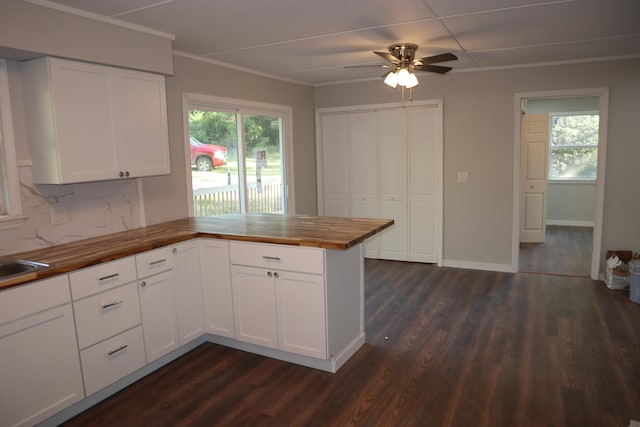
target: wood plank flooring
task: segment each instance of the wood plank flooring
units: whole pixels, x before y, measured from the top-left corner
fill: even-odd
[[[371,260],[365,262],[367,343],[337,374],[331,374],[211,344],[203,345],[66,423],[70,426],[103,425],[150,426],[612,426],[628,427],[630,419],[640,420],[640,305],[630,302],[626,292],[608,290],[604,284],[585,278],[517,273],[513,274],[437,267],[424,264]]]
[[[591,269],[592,244],[593,228],[589,227],[557,226],[547,226],[547,230],[544,243],[520,243],[520,250],[519,271],[550,274],[590,277]]]

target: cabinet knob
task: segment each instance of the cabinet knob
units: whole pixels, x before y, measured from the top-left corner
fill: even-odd
[[[140,284],[141,287],[145,287],[146,285],[146,281],[142,281]]]
[[[175,246],[172,250],[172,251],[175,255],[178,251],[176,247]]]
[[[119,172],[119,177],[124,177],[124,172],[122,171]]]
[[[273,273],[270,271],[267,272],[268,277],[272,277]]]
[[[276,278],[280,277],[279,276],[278,272],[274,272],[274,277]]]
[[[128,171],[125,172],[125,177],[129,177],[130,176],[130,172]]]

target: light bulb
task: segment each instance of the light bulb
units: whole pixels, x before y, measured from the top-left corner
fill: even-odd
[[[414,73],[409,73],[406,79],[405,83],[405,87],[410,88],[412,88],[418,85],[419,83],[417,78]]]
[[[387,74],[386,79],[385,77],[384,83],[393,88],[396,88],[398,83],[398,76],[396,72],[395,71]]]
[[[409,78],[410,73],[409,72],[406,68],[401,68],[397,73],[397,83],[402,86],[406,86]]]

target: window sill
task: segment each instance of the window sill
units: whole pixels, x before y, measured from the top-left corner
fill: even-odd
[[[28,218],[26,215],[20,214],[10,215],[0,216],[0,230],[3,230],[19,228]]]

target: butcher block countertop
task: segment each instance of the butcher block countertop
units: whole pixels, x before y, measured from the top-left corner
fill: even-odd
[[[0,290],[10,287],[56,275],[66,273],[96,264],[121,258],[160,247],[200,237],[313,247],[337,250],[346,250],[394,224],[393,220],[383,219],[347,218],[307,216],[289,216],[270,214],[248,214],[208,217],[186,218],[131,230],[11,255],[5,258],[29,260],[49,264],[48,268],[10,277],[0,281]]]

